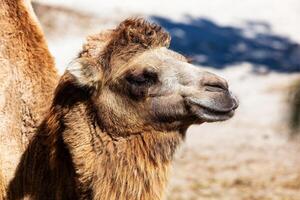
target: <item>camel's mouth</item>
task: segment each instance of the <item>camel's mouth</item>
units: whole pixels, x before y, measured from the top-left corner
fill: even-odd
[[[230,118],[234,115],[235,111],[235,109],[231,109],[227,111],[220,110],[216,110],[211,108],[200,106],[199,105],[198,112],[197,110],[196,115],[207,122],[224,121]]]
[[[234,115],[235,111],[238,106],[237,100],[234,98],[231,99],[231,101],[230,106],[225,105],[221,107],[219,106],[212,105],[208,105],[201,103],[198,102],[200,101],[195,101],[192,97],[190,100],[189,98],[189,103],[191,112],[198,118],[202,120],[202,121],[209,122],[224,121],[229,119]]]

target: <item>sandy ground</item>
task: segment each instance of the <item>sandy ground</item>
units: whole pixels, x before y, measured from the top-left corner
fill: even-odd
[[[226,122],[194,126],[189,129],[185,143],[178,152],[173,169],[166,199],[175,200],[199,200],[203,199],[234,200],[300,200],[300,143],[299,139],[291,138],[288,133],[287,122],[288,117],[287,96],[290,85],[295,79],[300,77],[300,74],[287,74],[271,72],[256,72],[251,64],[243,63],[221,70],[206,68],[228,79],[231,88],[240,99],[240,106],[234,118]],[[213,0],[205,3],[191,0],[188,5],[176,0],[169,9],[169,1],[120,1],[90,1],[89,5],[82,1],[67,0],[63,2],[55,0],[47,1],[47,3],[65,5],[85,12],[75,11],[58,7],[52,7],[36,6],[37,13],[46,32],[50,48],[55,57],[61,73],[67,65],[80,49],[86,35],[104,29],[113,27],[126,16],[157,14],[179,19],[187,13],[191,15],[209,17],[222,24],[232,24],[242,26],[245,20],[268,21],[276,33],[283,34],[296,41],[300,42],[300,31],[297,20],[300,16],[300,4],[295,0],[290,0],[285,2],[272,0],[256,1],[245,0],[242,4],[235,0],[219,1]]]

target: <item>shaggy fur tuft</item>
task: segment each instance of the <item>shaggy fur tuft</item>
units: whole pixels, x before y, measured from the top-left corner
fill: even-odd
[[[111,32],[110,39],[108,43],[100,53],[97,59],[100,65],[104,71],[111,71],[111,64],[116,60],[123,62],[118,64],[120,67],[124,63],[128,62],[131,58],[142,52],[151,48],[164,47],[169,47],[171,38],[169,34],[156,24],[152,24],[148,22],[143,19],[127,19],[121,23],[118,27]],[[80,55],[81,58],[87,55],[87,51],[85,49]],[[99,36],[102,38],[106,36],[103,34]]]

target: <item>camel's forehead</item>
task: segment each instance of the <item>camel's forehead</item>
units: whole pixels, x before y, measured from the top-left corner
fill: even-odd
[[[162,48],[157,48],[148,50],[135,57],[130,63],[131,66],[135,66],[136,67],[140,66],[143,67],[150,66],[156,68],[163,67],[169,65],[173,63],[182,62],[187,62],[186,58],[180,54],[168,49],[164,47],[160,47]]]
[[[186,58],[180,54],[168,49],[164,47],[162,47],[160,48],[151,49],[139,54],[133,58],[128,62],[122,66],[117,67],[112,70],[112,75],[115,79],[116,78],[121,76],[128,71],[138,69],[147,68],[149,67],[154,69],[162,75],[169,75],[173,74],[173,76],[181,71],[186,71],[185,68],[190,68]]]
[[[170,59],[174,59],[182,61],[186,61],[186,58],[180,54],[165,47],[163,47],[159,48],[151,49],[142,53],[139,57],[140,59],[155,58],[164,61],[166,61]]]

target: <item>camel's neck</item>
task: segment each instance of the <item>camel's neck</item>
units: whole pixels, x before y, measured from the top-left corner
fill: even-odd
[[[156,133],[142,133],[131,138],[125,139],[122,141],[108,143],[106,147],[103,148],[103,153],[101,153],[95,158],[94,169],[95,173],[92,179],[94,183],[92,186],[95,199],[105,199],[103,200],[115,199],[126,200],[126,199],[157,200],[161,199],[166,184],[168,179],[168,170],[171,163],[174,152],[179,142],[176,133],[165,133],[171,135],[166,135],[163,133]],[[157,134],[154,136],[151,134]]]
[[[86,115],[86,110],[77,106],[76,111],[66,115],[64,121],[67,128],[63,134],[64,140],[70,151],[81,188],[81,192],[87,195],[92,195],[94,199],[105,200],[114,199],[125,200],[129,199],[150,200],[160,200],[166,184],[168,175],[168,169],[173,157],[174,152],[182,139],[180,134],[176,132],[170,132],[166,133],[154,131],[143,132],[124,138],[111,138],[112,134],[103,131],[96,121],[90,115]]]
[[[48,108],[51,100],[53,91],[57,81],[57,74],[54,66],[54,62],[49,52],[43,35],[35,19],[32,15],[32,11],[28,0],[0,0],[0,67],[1,71],[0,76],[0,90],[1,98],[0,103],[1,117],[0,126],[0,160],[1,164],[0,171],[2,171],[6,180],[8,180],[12,177],[20,155],[26,146],[29,139],[32,136],[44,114]]]

